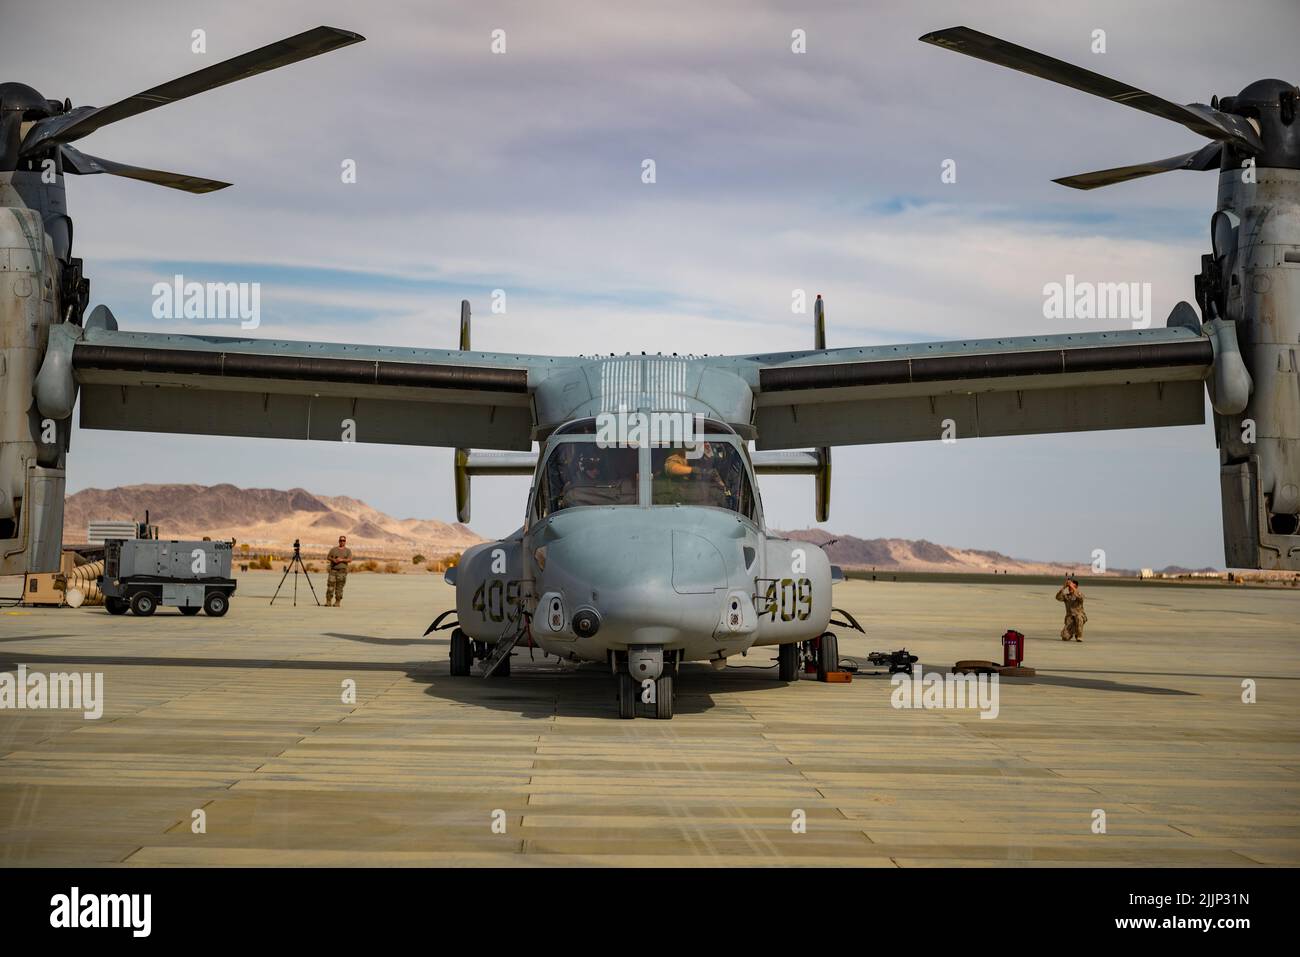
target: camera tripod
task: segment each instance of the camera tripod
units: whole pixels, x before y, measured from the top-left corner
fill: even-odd
[[[296,608],[299,569],[305,578],[313,598],[318,606],[321,604],[315,592],[308,573],[301,556],[300,547],[300,540],[295,539],[293,547],[293,555],[269,604],[273,604],[291,570],[294,576],[293,599],[293,604]]]

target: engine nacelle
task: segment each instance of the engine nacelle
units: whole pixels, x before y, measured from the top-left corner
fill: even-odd
[[[1230,415],[1216,402],[1216,434],[1220,452],[1225,560],[1228,567],[1300,570],[1300,170],[1271,168],[1226,168],[1220,173],[1219,210],[1215,222],[1215,253],[1222,265],[1222,289],[1217,293],[1227,319],[1236,325],[1236,335],[1251,382],[1251,394],[1242,411]]]
[[[471,639],[494,642],[518,627],[520,614],[527,600],[522,547],[522,530],[503,540],[475,545],[463,553],[456,569],[456,610],[460,627]]]
[[[34,395],[35,380],[47,353],[51,327],[58,318],[60,272],[54,248],[39,209],[0,208],[0,457],[0,575],[58,571],[60,566],[64,491],[64,460],[71,427],[71,405],[58,419],[42,413]],[[13,188],[9,182],[0,185],[7,190]]]
[[[755,601],[758,623],[758,637],[755,643],[761,645],[808,639],[827,630],[831,613],[831,597],[832,577],[829,559],[820,547],[810,542],[769,538],[764,545],[763,577],[756,579]]]

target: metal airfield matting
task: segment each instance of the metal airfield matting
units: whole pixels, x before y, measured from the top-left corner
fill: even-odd
[[[903,867],[946,865],[1248,866],[1300,864],[1300,589],[1115,587],[1089,582],[1089,621],[1084,644],[1060,642],[1061,606],[1043,585],[851,581],[836,587],[835,601],[863,623],[868,636],[840,630],[840,654],[863,667],[851,684],[778,683],[773,649],[755,649],[720,672],[700,664],[683,667],[673,722],[618,720],[606,669],[556,664],[519,648],[510,679],[451,678],[446,637],[420,638],[432,610],[451,604],[450,590],[436,575],[352,575],[341,609],[275,607],[247,599],[237,617],[185,620],[167,608],[145,623],[93,609],[0,608],[0,670],[103,672],[105,705],[99,721],[65,710],[0,710],[0,862],[9,865],[831,865]],[[895,709],[889,676],[871,674],[867,652],[907,646],[926,670],[946,672],[958,658],[1000,658],[999,636],[1010,626],[1027,634],[1026,661],[1038,675],[1000,681],[997,718],[981,718],[978,710]],[[269,600],[278,572],[242,574],[239,593]],[[1255,703],[1242,702],[1245,680],[1253,682]],[[204,811],[204,833],[194,833],[195,810]]]

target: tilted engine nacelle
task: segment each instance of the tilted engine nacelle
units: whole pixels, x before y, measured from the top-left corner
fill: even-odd
[[[72,391],[43,408],[36,395],[37,376],[46,360],[52,327],[57,328],[63,273],[40,206],[34,209],[19,207],[0,208],[0,461],[0,575],[59,570],[62,541],[64,486],[64,460],[70,434],[72,405],[76,397],[70,362],[70,341],[51,363],[47,381],[61,380],[63,387],[50,390],[50,394]],[[15,179],[38,175],[9,172],[0,185],[7,195],[16,191]]]
[[[1300,570],[1300,169],[1240,167],[1227,158],[1220,176],[1218,207],[1212,225],[1214,255],[1207,257],[1200,282],[1206,319],[1217,314],[1233,326],[1247,378],[1235,388],[1211,388],[1220,458],[1225,560],[1228,567]],[[1220,354],[1216,343],[1216,366],[1229,357]],[[1215,322],[1206,325],[1213,336]]]

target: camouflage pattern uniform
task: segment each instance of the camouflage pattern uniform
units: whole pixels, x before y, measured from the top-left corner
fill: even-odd
[[[349,548],[337,546],[329,550],[327,557],[329,565],[326,594],[326,607],[332,604],[336,606],[341,605],[341,599],[348,573],[349,566],[345,563],[353,557]]]
[[[1060,587],[1055,598],[1065,604],[1065,615],[1064,626],[1061,632],[1061,639],[1067,641],[1073,639],[1081,642],[1085,625],[1088,619],[1083,607],[1084,603],[1084,594],[1076,587],[1072,592],[1068,585]]]

